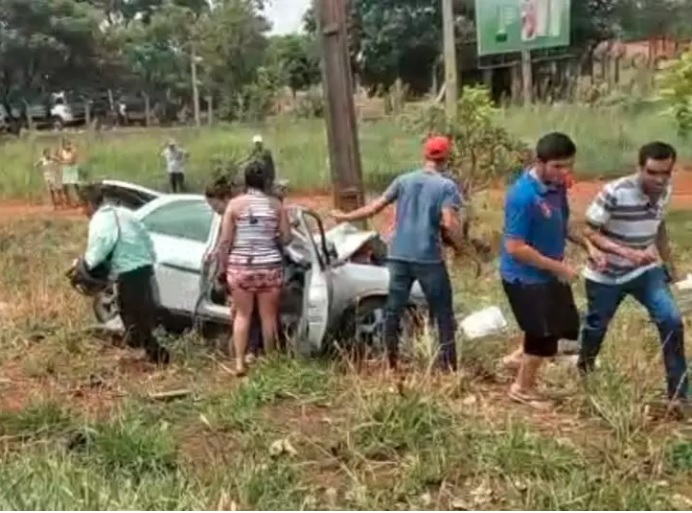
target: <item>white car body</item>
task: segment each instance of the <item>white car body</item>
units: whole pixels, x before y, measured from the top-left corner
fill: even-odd
[[[230,307],[212,300],[211,283],[215,270],[206,258],[216,245],[222,218],[213,212],[201,194],[165,194],[125,182],[107,180],[102,182],[108,200],[133,208],[135,215],[147,228],[152,238],[156,254],[155,277],[158,301],[161,310],[170,314],[223,324],[230,324]],[[327,332],[337,327],[346,314],[368,300],[377,300],[378,311],[373,313],[380,328],[383,317],[383,308],[389,285],[389,272],[386,266],[353,262],[354,257],[364,246],[379,239],[377,232],[360,230],[351,225],[342,224],[324,233],[320,217],[310,210],[294,205],[289,210],[294,229],[294,239],[286,249],[288,260],[304,271],[302,283],[302,307],[296,319],[285,319],[286,323],[294,322],[298,331],[294,341],[300,353],[312,354],[323,350]],[[411,307],[424,307],[425,301],[419,285],[415,283],[411,295]],[[101,319],[105,327],[111,329],[123,329],[119,317],[106,320]]]

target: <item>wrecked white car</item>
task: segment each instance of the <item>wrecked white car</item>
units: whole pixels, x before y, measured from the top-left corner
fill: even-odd
[[[304,355],[320,353],[331,347],[331,342],[346,343],[345,339],[380,346],[384,315],[384,309],[389,283],[389,271],[384,265],[386,249],[377,232],[361,230],[349,224],[341,224],[326,232],[318,214],[301,206],[291,206],[289,212],[294,234],[293,240],[286,249],[286,274],[281,306],[281,329],[284,334],[290,334],[295,350]],[[196,323],[226,326],[230,323],[229,297],[212,287],[215,270],[206,257],[217,242],[221,219],[211,210],[202,194],[165,194],[128,183],[108,180],[102,182],[108,201],[131,208],[150,232],[156,251],[155,279],[162,324],[166,328],[174,329],[181,320]],[[109,330],[122,330],[116,302],[117,289],[113,286],[94,298],[94,311],[100,326]],[[425,309],[425,299],[417,283],[412,290],[410,305],[412,311]]]

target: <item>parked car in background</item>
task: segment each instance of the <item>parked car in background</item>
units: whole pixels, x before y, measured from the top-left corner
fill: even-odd
[[[326,232],[319,214],[299,206],[291,206],[289,212],[295,238],[286,249],[286,273],[281,305],[281,329],[295,341],[296,350],[305,355],[322,353],[334,347],[332,343],[366,345],[381,351],[384,310],[389,284],[389,271],[384,265],[386,249],[377,232],[360,230],[349,224],[341,224]],[[216,270],[213,263],[208,263],[206,257],[216,244],[221,220],[210,208],[202,195],[192,194],[168,195],[126,182],[102,181],[107,201],[132,209],[151,234],[157,257],[155,274],[161,317],[164,327],[172,327],[181,320],[221,326],[227,331],[230,321],[229,297],[212,286]],[[117,308],[117,288],[113,286],[93,299],[94,312],[100,327],[118,332],[122,327]],[[425,309],[425,300],[421,289],[417,284],[413,290],[409,307],[412,313]],[[413,320],[418,316],[410,315],[405,323],[409,331],[414,328]]]

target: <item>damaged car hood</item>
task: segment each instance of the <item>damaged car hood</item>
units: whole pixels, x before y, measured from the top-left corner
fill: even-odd
[[[336,251],[339,261],[345,261],[349,259],[360,249],[367,243],[380,237],[379,233],[375,231],[362,230],[355,226],[349,223],[342,223],[324,233],[328,244],[332,246]]]

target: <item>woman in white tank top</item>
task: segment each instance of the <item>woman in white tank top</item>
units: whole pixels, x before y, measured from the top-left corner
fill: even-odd
[[[264,193],[266,174],[262,162],[250,162],[245,172],[246,193],[231,200],[224,214],[218,255],[220,267],[225,270],[235,312],[233,323],[233,342],[235,347],[236,373],[243,376],[246,372],[245,355],[247,350],[250,326],[256,296],[261,321],[265,350],[269,353],[275,345],[280,294],[283,281],[283,256],[281,247],[291,240],[291,231],[288,217],[279,200]]]

